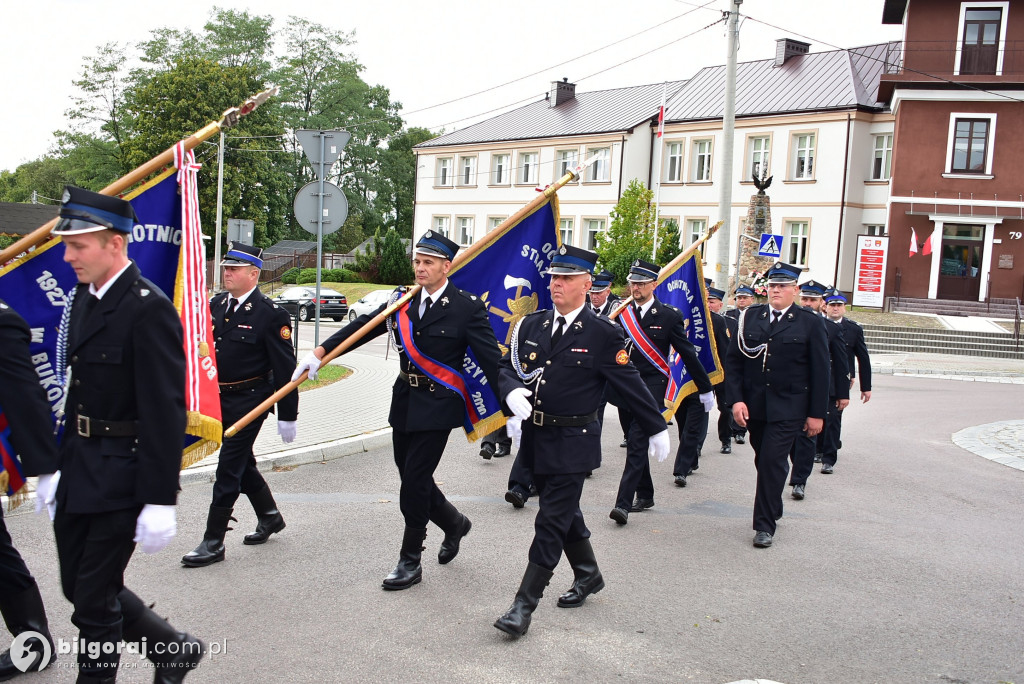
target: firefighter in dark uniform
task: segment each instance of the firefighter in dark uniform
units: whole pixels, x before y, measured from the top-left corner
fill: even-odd
[[[548,270],[554,310],[541,310],[524,317],[514,330],[509,352],[501,361],[500,393],[514,417],[509,419],[509,431],[521,445],[518,455],[532,472],[540,498],[529,562],[512,605],[494,624],[499,629],[517,638],[527,632],[533,613],[564,551],[574,573],[574,583],[558,600],[559,607],[582,606],[587,596],[605,587],[579,505],[586,474],[601,465],[601,432],[597,414],[603,386],[609,384],[632,405],[636,429],[650,439],[652,455],[661,461],[668,456],[669,441],[664,419],[629,359],[621,329],[605,317],[596,316],[585,300],[597,254],[591,252],[563,244]]]
[[[43,511],[45,498],[51,492],[58,459],[50,417],[50,407],[30,357],[30,332],[25,320],[0,299],[0,411],[5,419],[0,425],[0,431],[7,432],[6,440],[21,463],[24,477],[38,476],[36,495],[36,513]],[[24,646],[34,654],[27,667],[17,668],[11,658],[9,649],[0,654],[0,682],[28,671],[39,671],[53,662],[56,654],[41,596],[36,582],[16,548],[3,521],[0,508],[0,612],[11,634],[16,637],[24,632],[35,632],[45,638],[49,646],[49,658],[43,663],[46,646],[37,638],[28,639]]]
[[[594,274],[591,288],[588,294],[588,300],[596,315],[609,316],[615,310],[621,301],[620,297],[611,292],[611,286],[615,276],[607,270],[603,270]]]
[[[710,321],[718,356],[723,365],[730,341],[736,330],[736,319],[726,318],[721,312],[724,302],[725,292],[708,284],[708,305],[711,312]],[[719,412],[719,417],[717,423],[717,432],[721,446],[720,453],[725,454],[731,453],[732,429],[732,421],[731,412],[725,400],[724,376],[714,387],[716,401]]]
[[[822,309],[823,295],[828,287],[812,280],[800,285],[800,304],[815,313],[823,323],[827,334],[830,358],[828,411],[822,432],[815,439],[803,435],[798,438],[791,453],[792,469],[789,484],[793,487],[792,494],[793,499],[801,500],[805,498],[807,480],[812,472],[818,445],[828,433],[829,425],[833,420],[838,411],[845,407],[849,399],[849,377],[847,361],[847,352],[841,329],[824,317]]]
[[[734,296],[735,308],[727,310],[724,315],[732,324],[731,333],[735,335],[738,321],[740,313],[754,303],[756,294],[753,289],[745,285],[740,285],[735,291]],[[730,406],[729,417],[733,439],[738,444],[745,444],[746,429],[738,425],[732,415],[731,407]],[[721,350],[720,354],[724,365],[725,352]]]
[[[782,495],[785,487],[789,455],[797,438],[803,433],[813,438],[822,430],[828,401],[829,359],[827,334],[818,315],[795,304],[800,268],[779,262],[767,272],[769,304],[751,306],[740,315],[736,337],[727,354],[726,369],[727,396],[738,424],[749,428],[758,473],[753,515],[754,545],[763,548],[772,545],[777,520],[782,516]]]
[[[826,312],[829,319],[840,326],[843,332],[843,338],[848,350],[848,360],[850,375],[850,390],[852,391],[854,380],[859,377],[861,400],[864,404],[871,399],[871,371],[870,358],[865,341],[863,327],[845,316],[847,299],[837,290],[833,289],[826,296]],[[826,423],[826,435],[823,447],[821,472],[825,474],[833,473],[841,443],[841,427],[843,410],[835,411],[834,420]]]
[[[138,271],[127,255],[128,238],[137,219],[129,202],[68,186],[65,191],[55,234],[63,236],[66,260],[78,277],[68,325],[67,354],[70,385],[66,399],[66,424],[59,452],[54,529],[64,594],[74,605],[72,619],[85,646],[78,656],[78,682],[114,682],[120,657],[117,642],[146,642],[149,658],[157,665],[157,682],[180,682],[204,655],[205,646],[196,638],[176,631],[124,585],[124,572],[138,541],[145,554],[162,550],[176,533],[175,509],[186,421],[183,334],[179,317],[171,301]]]
[[[222,419],[224,427],[231,426],[288,382],[295,365],[291,342],[292,329],[289,314],[258,289],[263,249],[240,243],[232,243],[223,261],[225,291],[215,296],[210,304],[216,350]],[[221,446],[204,540],[180,560],[187,567],[203,567],[225,559],[224,540],[236,501],[240,493],[248,497],[258,519],[256,530],[243,538],[244,545],[264,544],[271,535],[284,529],[285,523],[267,484],[257,468],[253,445],[266,418],[265,412],[233,436],[225,439]],[[299,392],[295,389],[277,403],[278,434],[288,444],[295,439]]]
[[[393,429],[394,458],[401,478],[400,505],[406,523],[398,565],[383,581],[384,590],[402,590],[422,581],[421,553],[428,521],[436,524],[446,533],[438,554],[438,562],[445,565],[457,556],[462,538],[471,530],[471,521],[449,502],[434,482],[433,474],[440,461],[452,429],[463,426],[465,408],[464,397],[445,386],[436,384],[412,361],[399,336],[398,326],[385,321],[355,343],[357,347],[378,336],[389,332],[400,351],[400,373],[394,384],[389,422]],[[416,244],[413,266],[420,291],[406,307],[415,347],[421,355],[456,372],[462,368],[467,349],[471,349],[490,386],[497,387],[500,350],[484,306],[479,298],[454,286],[446,278],[459,247],[456,243],[433,231],[427,231]],[[297,378],[305,369],[314,374],[324,356],[386,308],[386,303],[372,313],[365,314],[335,333],[301,361],[291,377]]]
[[[638,323],[641,333],[663,359],[668,360],[670,346],[680,356],[698,391],[682,399],[676,413],[681,439],[674,468],[677,486],[685,486],[685,476],[694,468],[699,450],[707,429],[707,413],[714,404],[713,386],[693,346],[687,337],[684,317],[678,309],[663,303],[653,295],[660,267],[644,260],[635,260],[627,277],[632,297],[632,310],[621,313],[618,321],[625,329],[626,321],[623,317],[632,315]],[[643,430],[635,430],[631,423],[628,439],[626,462],[617,495],[616,504],[608,516],[621,526],[628,522],[628,513],[642,511],[652,507],[654,488],[651,475],[647,436]],[[635,339],[629,339],[630,358],[658,406],[664,406],[668,379],[648,357]]]

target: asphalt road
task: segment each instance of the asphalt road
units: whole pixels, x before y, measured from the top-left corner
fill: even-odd
[[[422,583],[404,592],[383,592],[379,583],[396,562],[403,524],[398,505],[398,478],[388,448],[266,475],[289,526],[264,546],[243,546],[241,537],[256,525],[251,508],[242,500],[227,542],[227,561],[205,569],[184,570],[177,560],[199,542],[211,491],[208,483],[186,485],[179,498],[179,533],[168,549],[152,557],[136,552],[125,582],[177,626],[218,644],[221,653],[208,658],[187,682],[655,682],[682,681],[715,684],[759,677],[789,684],[828,682],[1024,682],[1024,508],[1024,473],[976,456],[952,444],[951,433],[971,425],[1020,417],[1021,387],[878,375],[872,402],[851,407],[844,422],[844,447],[834,475],[812,474],[804,502],[788,499],[773,548],[752,548],[751,511],[755,476],[749,444],[721,456],[712,436],[688,488],[673,487],[670,461],[655,466],[656,506],[620,527],[608,519],[624,456],[614,412],[604,439],[604,465],[585,486],[583,505],[607,588],[578,609],[557,609],[554,600],[572,581],[567,563],[559,566],[526,637],[514,642],[491,625],[511,601],[527,561],[535,506],[517,511],[502,500],[511,459],[484,460],[455,432],[435,479],[475,524],[457,560],[444,567],[435,562],[441,532],[429,530]],[[60,593],[50,523],[25,509],[7,517],[10,531],[41,586],[55,636],[71,640],[70,606]],[[19,678],[23,682],[73,682],[73,671],[55,669]],[[119,682],[151,682],[150,670],[125,669]]]

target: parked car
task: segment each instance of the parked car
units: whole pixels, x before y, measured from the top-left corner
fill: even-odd
[[[349,321],[354,321],[357,317],[367,313],[371,313],[385,303],[394,291],[393,289],[383,289],[372,291],[351,305],[348,315]]]
[[[274,302],[294,316],[297,310],[299,321],[311,320],[315,317],[316,303],[316,287],[301,286],[289,287],[273,298]],[[320,288],[320,308],[321,318],[331,318],[336,321],[343,321],[348,311],[348,306],[346,296],[330,288]]]

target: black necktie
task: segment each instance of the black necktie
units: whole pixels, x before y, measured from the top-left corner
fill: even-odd
[[[600,307],[594,307],[594,313],[600,315],[601,311]]]
[[[565,318],[559,315],[556,319],[557,325],[551,339],[551,343],[552,349],[560,339],[564,331],[564,327],[566,322]]]
[[[431,297],[426,297],[424,301],[423,312],[420,318],[424,318],[429,311],[431,307],[433,301]]]
[[[228,300],[228,306],[224,318],[225,321],[229,321],[231,317],[237,309],[239,304],[239,300],[235,298],[229,297]]]
[[[780,319],[782,315],[780,311],[776,310],[772,310],[772,315],[773,317],[771,322],[771,326],[774,326]]]

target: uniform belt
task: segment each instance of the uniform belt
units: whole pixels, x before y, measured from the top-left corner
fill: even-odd
[[[93,419],[87,416],[77,415],[76,420],[77,433],[83,437],[115,437],[136,436],[139,431],[138,421],[113,421]]]
[[[432,379],[425,375],[400,371],[400,378],[408,383],[412,388],[429,388],[430,391],[434,391],[437,383],[435,383]]]
[[[240,391],[260,386],[264,384],[269,380],[270,372],[262,375],[240,381],[227,383],[223,382],[219,383],[219,389],[220,393]]]
[[[532,424],[539,426],[568,427],[578,427],[586,425],[597,420],[598,416],[597,410],[589,414],[580,416],[558,416],[545,413],[541,411],[534,410],[532,416]]]

